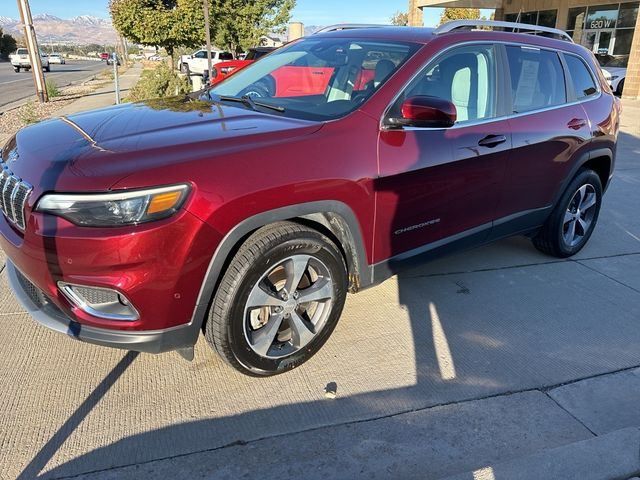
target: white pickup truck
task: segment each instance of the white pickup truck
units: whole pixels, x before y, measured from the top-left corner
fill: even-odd
[[[29,57],[27,48],[18,48],[14,54],[10,55],[10,60],[15,72],[19,73],[21,69],[28,71],[31,69],[31,65]],[[42,66],[45,71],[50,72],[50,66],[49,61],[47,56],[44,52],[40,52]]]
[[[207,49],[201,49],[190,55],[182,55],[179,59],[178,65],[181,72],[187,74],[196,74],[200,75],[207,71],[208,67],[207,54]],[[217,50],[211,50],[212,61],[212,65],[224,61],[233,60],[233,56],[231,53]]]

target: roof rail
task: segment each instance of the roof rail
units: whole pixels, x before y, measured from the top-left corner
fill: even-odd
[[[389,25],[375,24],[350,24],[347,23],[343,24],[337,24],[324,27],[313,34],[335,31],[355,29],[366,28],[381,28]]]
[[[535,32],[541,32],[550,33],[557,36],[560,39],[574,43],[572,37],[567,33],[559,29],[534,25],[521,23],[503,21],[483,20],[454,20],[446,23],[436,28],[433,32],[436,35],[453,31],[454,30],[463,28],[482,27],[495,27],[508,28],[516,30],[528,30],[524,33]]]

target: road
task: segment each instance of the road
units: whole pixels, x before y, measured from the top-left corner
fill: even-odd
[[[0,107],[22,99],[34,94],[33,76],[30,72],[22,71],[16,74],[9,62],[0,62]],[[45,72],[45,76],[54,80],[58,86],[63,86],[89,78],[107,67],[104,62],[86,61],[71,61],[64,65],[52,65],[49,73]]]

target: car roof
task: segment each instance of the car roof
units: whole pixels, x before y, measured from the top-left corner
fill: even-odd
[[[353,38],[373,40],[401,41],[422,44],[428,43],[437,38],[448,38],[451,44],[460,43],[468,41],[495,41],[509,43],[517,43],[545,48],[560,49],[577,53],[584,53],[584,47],[566,40],[540,35],[535,35],[528,33],[518,33],[494,30],[458,29],[441,33],[436,33],[436,29],[423,27],[383,26],[373,26],[369,27],[348,28],[318,33],[312,36],[327,38]]]

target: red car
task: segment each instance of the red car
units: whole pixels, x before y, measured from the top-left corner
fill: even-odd
[[[240,60],[233,60],[220,62],[212,66],[212,77],[210,81],[211,86],[220,82],[233,73],[234,73],[275,50],[275,47],[256,47],[249,49],[244,59]]]
[[[102,61],[106,61],[110,58],[110,54],[106,52],[102,52],[104,53],[100,53],[100,58]]]
[[[504,22],[457,21],[434,29],[401,27],[344,29],[310,36],[291,43],[199,95],[129,104],[53,119],[23,129],[3,147],[0,180],[0,243],[7,256],[6,268],[13,293],[40,324],[86,342],[152,353],[177,350],[190,359],[200,334],[233,367],[249,375],[274,375],[303,364],[327,341],[340,316],[347,295],[375,285],[407,266],[428,258],[513,235],[528,235],[537,249],[557,257],[569,257],[584,247],[596,225],[603,197],[614,169],[620,108],[591,53],[560,31],[531,25],[528,29],[556,37],[474,29],[477,25],[505,27]]]

